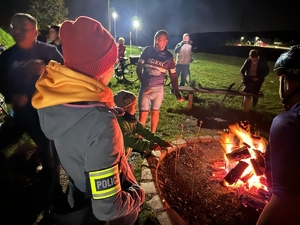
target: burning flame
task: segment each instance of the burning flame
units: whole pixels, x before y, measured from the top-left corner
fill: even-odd
[[[239,161],[243,161],[249,164],[249,165],[245,170],[239,180],[230,186],[239,187],[243,186],[248,189],[253,188],[257,188],[257,189],[261,188],[267,190],[266,186],[261,183],[260,180],[263,175],[259,176],[255,176],[254,169],[250,161],[252,159],[256,159],[256,154],[254,150],[258,150],[262,153],[265,153],[266,148],[267,144],[266,140],[263,138],[254,136],[250,134],[250,129],[246,129],[242,128],[239,124],[229,125],[229,132],[222,134],[220,142],[224,150],[224,158],[226,162],[226,167],[227,173],[236,166],[238,162],[231,162],[227,159],[226,154],[233,152],[234,147],[238,147],[247,146],[251,157],[246,159],[242,159]],[[250,174],[251,173],[253,174],[246,182],[242,181],[244,177]],[[230,184],[225,184],[228,185]]]
[[[250,146],[250,153],[252,157],[256,157],[255,156],[253,152],[254,149],[261,151],[263,153],[265,153],[267,143],[265,139],[263,138],[256,138],[251,135],[249,130],[246,130],[241,127],[237,124],[235,124],[229,126],[229,133],[224,133],[221,137],[221,138],[220,142],[224,149],[226,154],[231,153],[233,148],[235,145],[234,136],[236,136],[244,143],[249,146]],[[242,146],[242,144],[239,145]]]

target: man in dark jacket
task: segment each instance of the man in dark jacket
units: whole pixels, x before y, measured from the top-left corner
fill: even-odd
[[[269,68],[267,62],[260,57],[257,50],[254,49],[249,52],[249,56],[245,61],[243,65],[240,70],[243,79],[243,83],[245,86],[243,90],[243,91],[251,93],[256,94],[259,92],[262,85],[266,76],[269,74]],[[258,101],[258,97],[253,97],[253,99],[252,106],[256,106]],[[245,101],[245,97],[243,101]]]
[[[300,224],[300,212],[299,208],[300,198],[300,183],[295,177],[299,176],[300,170],[299,162],[300,156],[299,134],[300,132],[300,45],[292,47],[278,58],[274,67],[274,71],[279,79],[279,95],[282,103],[286,111],[278,115],[273,119],[269,134],[269,140],[266,152],[266,173],[268,188],[272,195],[270,200],[263,210],[256,225],[279,225],[283,224],[288,225]]]
[[[31,104],[31,99],[35,91],[35,85],[36,81],[43,72],[47,63],[51,60],[55,60],[63,64],[63,57],[58,51],[55,46],[50,45],[36,41],[38,33],[36,19],[29,14],[17,13],[12,17],[11,24],[11,34],[14,39],[16,44],[3,52],[0,56],[0,92],[4,95],[6,103],[10,104],[13,111],[13,126],[4,124],[1,129],[0,138],[1,139],[0,148],[4,148],[14,141],[18,140],[25,131],[38,146],[43,168],[43,184],[45,188],[45,205],[48,205],[49,188],[54,180],[53,162],[49,146],[49,141],[45,136],[40,127],[37,111]],[[58,188],[60,188],[58,174],[57,172],[55,180]],[[57,189],[59,193],[63,194],[62,190]]]

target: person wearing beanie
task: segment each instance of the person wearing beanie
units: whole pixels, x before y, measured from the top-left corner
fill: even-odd
[[[180,103],[185,99],[181,95],[178,89],[178,85],[176,72],[174,59],[172,53],[167,50],[166,46],[168,42],[168,34],[166,30],[161,30],[155,33],[154,40],[154,46],[150,46],[146,47],[142,53],[136,70],[140,81],[141,81],[141,85],[139,93],[138,106],[139,104],[139,120],[145,126],[148,115],[149,110],[151,104],[151,132],[155,133],[158,125],[159,119],[159,113],[164,97],[164,83],[165,77],[167,72],[169,72],[175,96]]]
[[[121,90],[114,95],[114,100],[117,106],[122,108],[125,112],[124,116],[117,117],[121,130],[122,130],[126,155],[127,156],[130,154],[131,150],[140,153],[145,157],[149,156],[153,152],[150,150],[158,150],[162,147],[167,148],[172,146],[167,142],[158,136],[153,133],[147,128],[138,121],[136,115],[137,103],[137,99],[135,95],[131,92],[125,90]],[[145,139],[139,138],[137,135],[139,135]]]
[[[74,21],[64,21],[60,29],[60,35],[64,57],[64,66],[57,62],[52,61],[47,65],[46,70],[36,83],[37,90],[32,99],[32,104],[38,111],[41,127],[46,136],[54,142],[61,164],[70,177],[70,191],[67,196],[74,211],[67,214],[61,215],[54,214],[54,218],[57,224],[87,225],[100,224],[134,224],[137,218],[139,209],[145,198],[144,190],[138,185],[124,154],[124,145],[121,131],[116,116],[125,113],[122,109],[113,108],[115,104],[113,98],[113,94],[107,85],[114,72],[114,65],[117,59],[117,47],[113,37],[98,21],[88,17],[80,16]]]

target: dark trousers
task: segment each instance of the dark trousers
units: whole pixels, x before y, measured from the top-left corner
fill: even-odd
[[[257,93],[259,92],[264,81],[264,79],[261,79],[255,82],[244,83],[245,87],[244,87],[243,91],[255,94],[259,94]],[[258,102],[258,98],[257,97],[253,97],[252,106],[256,106]]]
[[[189,69],[190,65],[188,64],[177,64],[176,67],[176,71],[178,79],[180,76],[181,78],[181,80],[179,86],[184,86],[186,81],[187,76],[189,73]]]
[[[132,219],[137,218],[138,212],[133,212],[128,215],[124,217],[118,218],[112,221],[106,222],[97,220],[93,214],[92,209],[90,206],[88,206],[73,212],[71,212],[67,214],[60,215],[56,214],[54,216],[54,225],[133,225],[135,221]]]
[[[94,215],[92,209],[90,196],[86,196],[86,194],[82,192],[74,185],[73,181],[69,176],[69,184],[67,192],[69,196],[69,199],[73,199],[73,208],[67,213],[59,214],[53,213],[53,224],[56,225],[122,225],[133,225],[136,220],[138,216],[138,210],[132,212],[125,217],[121,217],[109,222],[103,221],[98,220]]]
[[[55,149],[50,149],[50,140],[48,140],[41,129],[37,112],[35,109],[26,106],[23,110],[19,109],[15,111],[14,118],[10,118],[7,122],[5,122],[1,128],[0,137],[0,145],[1,149],[2,149],[12,144],[17,142],[25,131],[27,133],[37,146],[37,152],[41,160],[42,166],[41,176],[43,197],[41,200],[45,208],[46,209],[50,208],[50,204],[59,211],[63,211],[69,207],[67,201],[66,197],[59,182],[60,180],[60,164],[57,156],[55,153]]]

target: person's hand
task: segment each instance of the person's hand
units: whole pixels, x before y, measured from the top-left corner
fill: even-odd
[[[150,146],[149,146],[151,150],[156,150],[154,151],[160,150],[160,146],[156,143],[152,142],[150,142]]]
[[[181,95],[179,91],[175,91],[174,93],[178,101],[179,102],[183,102],[184,101],[184,97]]]
[[[167,142],[163,142],[160,146],[160,147],[164,148],[168,148],[173,146],[171,144]]]

